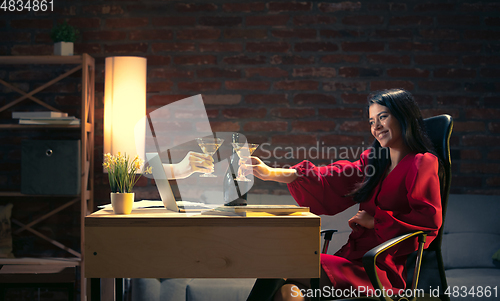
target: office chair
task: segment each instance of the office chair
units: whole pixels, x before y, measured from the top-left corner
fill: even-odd
[[[450,188],[451,180],[451,160],[449,142],[453,125],[452,117],[448,115],[438,115],[440,116],[431,117],[424,120],[425,126],[429,137],[442,164],[442,167],[439,172],[442,209],[442,218],[443,224],[440,229],[437,236],[434,240],[424,252],[423,248],[427,234],[425,231],[418,231],[399,236],[385,242],[367,252],[363,257],[363,265],[375,290],[382,291],[382,285],[376,273],[376,260],[377,256],[394,246],[406,240],[414,237],[418,237],[419,246],[417,251],[408,258],[407,266],[414,261],[413,275],[407,278],[407,282],[412,290],[417,289],[421,269],[422,259],[429,260],[435,260],[439,271],[440,285],[441,290],[438,298],[427,295],[421,299],[430,300],[434,300],[449,301],[449,297],[443,293],[443,288],[447,288],[447,284],[441,250],[441,246],[446,210]],[[341,300],[379,300],[383,301],[404,300],[414,301],[420,299],[415,296],[412,298],[396,297],[390,298],[386,296],[378,297],[366,297],[343,299]],[[332,236],[336,230],[322,230],[325,239],[322,253],[326,253]],[[314,289],[319,287],[318,281],[312,281],[311,285]],[[409,275],[412,268],[408,268]]]

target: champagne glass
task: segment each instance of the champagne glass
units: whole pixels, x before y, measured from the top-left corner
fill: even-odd
[[[218,149],[222,144],[224,140],[225,139],[217,138],[210,138],[206,137],[204,138],[195,138],[198,143],[198,144],[203,152],[204,153],[213,156]],[[211,174],[213,173],[205,173],[199,176],[202,177],[216,177],[218,176]]]
[[[240,158],[241,159],[246,161],[250,160],[250,157],[254,151],[258,148],[259,144],[241,143],[232,143],[232,145],[236,152]],[[242,181],[247,182],[251,181],[242,174],[238,172],[238,177],[235,179],[238,181]]]

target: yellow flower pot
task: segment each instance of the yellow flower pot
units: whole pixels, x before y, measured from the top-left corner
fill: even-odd
[[[131,213],[134,201],[134,193],[111,193],[111,202],[114,214],[129,214]]]

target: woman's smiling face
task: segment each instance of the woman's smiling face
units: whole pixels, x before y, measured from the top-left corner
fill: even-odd
[[[375,103],[369,107],[369,122],[371,127],[371,131],[372,135],[376,138],[382,147],[397,148],[404,148],[405,144],[402,135],[401,127],[397,119],[393,116],[388,108],[379,104]]]

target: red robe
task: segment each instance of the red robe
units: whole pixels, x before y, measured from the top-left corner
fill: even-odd
[[[336,290],[363,287],[373,289],[362,263],[362,256],[368,251],[383,242],[402,234],[418,230],[430,230],[431,232],[427,237],[425,248],[429,245],[436,236],[442,223],[440,188],[438,176],[438,160],[432,153],[416,154],[411,153],[405,156],[393,170],[375,188],[370,200],[360,203],[360,210],[364,210],[374,217],[374,229],[359,227],[360,230],[351,233],[347,242],[335,255],[321,254],[321,264]],[[298,205],[310,207],[312,213],[326,215],[334,215],[356,204],[351,197],[343,196],[353,190],[356,184],[363,180],[364,171],[368,163],[369,149],[361,154],[361,158],[357,162],[339,161],[327,166],[317,167],[308,161],[304,161],[293,167],[297,170],[299,177],[287,186]],[[377,261],[378,274],[384,289],[391,289],[395,291],[406,288],[406,263],[407,255],[418,249],[416,237],[390,249],[378,256]]]

